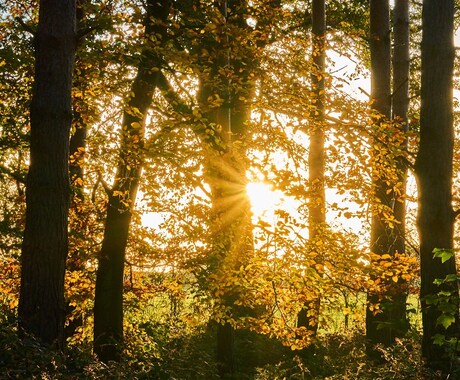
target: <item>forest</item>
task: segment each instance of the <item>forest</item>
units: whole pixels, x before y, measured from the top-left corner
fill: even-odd
[[[458,1],[434,0],[7,0],[0,3],[0,379],[182,379],[186,380],[363,379],[460,379],[459,275],[456,266],[458,232],[460,168],[458,81]]]

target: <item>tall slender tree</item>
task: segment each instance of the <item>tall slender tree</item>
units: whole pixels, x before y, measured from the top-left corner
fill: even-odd
[[[205,177],[211,189],[212,215],[212,243],[210,259],[212,270],[217,275],[237,269],[245,262],[253,248],[251,209],[246,190],[247,179],[246,174],[248,166],[246,154],[247,143],[249,135],[250,106],[248,101],[252,98],[254,89],[250,75],[254,67],[253,47],[249,46],[242,46],[240,42],[247,36],[249,27],[246,22],[247,4],[245,0],[231,2],[223,1],[219,2],[219,14],[215,16],[221,28],[221,33],[215,35],[204,48],[211,52],[211,60],[204,62],[200,74],[200,88],[198,94],[198,100],[206,128],[195,129],[204,142],[207,158],[205,165]],[[233,326],[227,319],[217,325],[217,359],[220,378],[235,379],[235,332]],[[237,296],[234,289],[225,289],[225,293],[222,297],[222,305],[230,310],[233,318],[238,316],[238,311],[234,304]]]
[[[382,128],[388,127],[391,116],[391,52],[390,29],[390,9],[388,0],[370,0],[370,42],[371,64],[371,84],[372,118],[377,136]],[[379,154],[379,150],[374,148],[374,157],[372,173],[373,189],[373,207],[370,248],[373,253],[380,255],[388,254],[392,246],[392,229],[388,224],[384,215],[391,207],[392,195],[392,187],[388,185],[385,176],[385,157]],[[381,294],[368,293],[368,300],[369,305],[366,312],[366,336],[371,344],[378,343],[391,344],[391,339],[388,329],[380,329],[388,320],[388,310],[384,309],[389,303],[385,301],[382,303]],[[369,306],[374,304],[382,304],[382,313],[376,314],[372,311]]]
[[[31,333],[44,343],[63,345],[64,332],[64,283],[65,267],[68,245],[69,178],[68,173],[69,141],[72,116],[71,101],[72,75],[75,57],[76,35],[76,11],[75,0],[41,0],[39,6],[39,22],[35,37],[35,81],[30,112],[31,129],[30,144],[30,165],[27,179],[26,200],[26,224],[23,241],[21,261],[21,285],[18,315],[20,333]]]
[[[393,23],[394,49],[391,57],[389,26],[388,20],[382,25],[381,36],[373,35],[379,41],[371,41],[371,59],[374,63],[373,76],[373,96],[383,96],[377,88],[385,88],[385,98],[382,106],[382,99],[374,101],[374,119],[376,126],[376,141],[373,145],[380,147],[374,151],[375,162],[373,167],[375,200],[371,237],[371,252],[381,255],[389,254],[393,258],[398,254],[405,254],[405,193],[407,172],[405,152],[407,148],[407,115],[409,103],[408,89],[409,67],[409,0],[399,0],[395,2]],[[379,313],[375,314],[371,310],[367,310],[366,319],[367,337],[371,344],[380,343],[389,346],[394,343],[395,338],[404,334],[408,327],[406,313],[407,284],[401,279],[396,283],[390,281],[384,285],[384,291],[380,294],[370,294],[368,300],[370,304],[379,304]],[[379,152],[382,147],[383,152],[393,151],[394,160],[390,160]],[[386,221],[386,215],[392,215],[395,223]],[[371,24],[373,31],[380,19],[374,20]],[[380,44],[382,50],[379,55],[374,44]],[[390,76],[392,58],[393,78]],[[391,83],[393,87],[393,93],[389,94]],[[385,64],[381,65],[380,59],[385,59]],[[379,40],[385,36],[384,42]]]
[[[453,80],[454,50],[453,36],[454,32],[454,0],[439,1],[433,0],[424,0],[422,15],[422,67],[421,90],[420,144],[415,166],[416,175],[418,183],[418,211],[417,222],[420,240],[421,274],[421,297],[423,331],[422,352],[429,366],[436,369],[448,370],[451,363],[446,346],[435,344],[434,339],[437,334],[449,338],[457,336],[459,330],[458,309],[458,289],[456,281],[445,283],[440,286],[435,285],[435,279],[442,279],[449,275],[456,275],[456,264],[454,255],[444,262],[433,256],[434,249],[453,250],[454,223],[456,214],[452,208],[452,186],[454,133],[453,122]],[[442,325],[442,316],[447,310],[438,308],[433,301],[441,290],[451,293],[451,302],[454,308],[449,312],[456,318],[446,331]]]
[[[121,147],[114,183],[111,189],[107,189],[108,195],[107,213],[101,250],[99,254],[96,284],[94,315],[94,350],[98,357],[104,362],[120,360],[123,347],[123,280],[125,256],[131,218],[143,165],[143,149],[145,122],[147,113],[151,105],[153,93],[162,77],[161,70],[162,60],[156,48],[165,41],[167,31],[165,23],[169,15],[170,7],[169,0],[150,0],[146,6],[146,12],[144,20],[145,32],[145,44],[131,89],[131,94],[124,110],[121,133]]]
[[[398,137],[393,140],[399,150],[396,156],[396,173],[397,183],[392,191],[393,197],[393,215],[396,222],[393,231],[393,243],[389,250],[392,257],[394,253],[405,254],[406,250],[406,202],[407,166],[406,155],[408,144],[407,138],[408,126],[409,94],[410,52],[409,39],[410,35],[409,12],[409,0],[396,0],[393,13],[393,40],[394,44],[393,51],[393,73],[392,118],[396,126],[395,133]],[[407,331],[408,325],[406,313],[407,284],[400,279],[397,284],[392,284],[391,299],[391,306],[388,317],[389,337],[389,341],[393,342],[394,338],[402,335]]]
[[[309,130],[310,138],[310,142],[308,163],[310,188],[309,197],[309,238],[312,246],[315,246],[315,241],[321,238],[322,232],[326,226],[325,176],[325,152],[324,145],[325,141],[324,120],[325,78],[326,38],[326,9],[324,0],[313,0],[312,5],[312,32],[313,36],[312,55],[311,93],[312,93],[311,101],[310,124]],[[320,300],[319,296],[312,302],[299,312],[298,319],[298,327],[304,327],[316,334],[318,323]]]

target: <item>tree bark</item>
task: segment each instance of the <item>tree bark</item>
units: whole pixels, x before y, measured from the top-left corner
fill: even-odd
[[[394,10],[394,22],[393,75],[393,87],[392,108],[393,118],[403,135],[400,145],[400,157],[397,157],[397,183],[393,192],[393,214],[396,222],[393,233],[394,241],[390,251],[390,255],[396,253],[405,254],[406,216],[406,201],[407,165],[405,159],[408,146],[408,142],[405,135],[408,131],[409,87],[410,62],[409,33],[409,0],[396,0]],[[395,337],[403,336],[407,331],[409,326],[406,313],[407,289],[407,283],[400,279],[390,294],[392,302],[391,312],[389,314],[390,340],[393,341]]]
[[[326,34],[326,25],[325,0],[313,0],[312,5],[312,31],[313,35],[312,54],[312,59],[313,65],[311,77],[312,91],[313,94],[311,102],[310,123],[309,129],[310,135],[310,144],[308,162],[310,192],[309,207],[309,241],[314,244],[317,239],[321,239],[326,225],[326,212],[325,189],[325,156],[324,145],[325,141],[324,120],[325,82]],[[319,296],[299,312],[297,326],[304,327],[316,334],[318,326],[319,310],[321,301]]]
[[[39,23],[35,38],[35,82],[30,112],[31,123],[30,152],[30,165],[27,179],[26,198],[26,224],[23,241],[21,261],[21,284],[18,317],[19,333],[32,334],[42,342],[48,344],[56,344],[61,348],[64,344],[64,286],[65,264],[68,247],[68,234],[69,186],[68,167],[70,127],[72,118],[71,101],[72,75],[75,56],[76,36],[75,0],[40,0]]]
[[[458,303],[454,303],[457,309],[455,322],[446,330],[436,322],[442,311],[428,301],[430,297],[436,297],[440,290],[451,291],[454,302],[458,302],[458,289],[456,281],[440,286],[434,284],[434,279],[444,279],[448,274],[457,275],[455,257],[448,260],[443,264],[439,258],[433,258],[433,249],[453,249],[454,215],[452,208],[452,170],[454,136],[453,119],[453,75],[454,53],[453,34],[454,0],[439,1],[433,0],[424,0],[422,18],[422,58],[420,144],[415,166],[418,185],[419,200],[417,222],[420,240],[421,274],[421,288],[420,295],[422,307],[423,336],[422,351],[428,365],[435,369],[448,370],[451,362],[446,347],[434,344],[433,339],[437,333],[449,338],[459,332]]]
[[[123,116],[122,129],[122,139],[120,155],[114,183],[109,195],[103,242],[99,256],[96,284],[94,315],[94,351],[103,362],[120,360],[123,348],[123,281],[125,254],[127,244],[132,211],[136,197],[144,159],[142,151],[144,136],[145,118],[152,101],[153,92],[157,86],[161,65],[161,57],[154,51],[154,47],[147,45],[143,51],[137,74],[132,85],[131,94]],[[159,44],[166,39],[166,30],[164,23],[168,18],[170,6],[169,0],[156,1],[152,0],[148,2],[145,20],[145,35],[146,45],[154,35],[158,40]],[[152,24],[152,17],[162,21],[162,23]]]
[[[391,116],[391,55],[390,32],[389,0],[370,0],[370,42],[371,64],[371,86],[372,118],[376,127],[376,133],[380,134],[379,129],[383,127],[385,123],[389,123]],[[393,247],[392,230],[385,219],[384,212],[392,212],[393,186],[387,184],[385,176],[386,167],[385,158],[380,154],[378,149],[374,149],[373,156],[373,172],[372,176],[373,188],[371,238],[370,244],[371,252],[380,255],[389,254]],[[393,340],[392,328],[388,323],[391,319],[391,299],[385,299],[388,294],[382,295],[369,292],[368,297],[368,306],[366,310],[366,337],[370,344],[368,353],[373,354],[372,346],[376,343],[391,344]],[[381,313],[375,314],[368,307],[372,304],[380,304]],[[373,144],[378,144],[378,135]]]
[[[83,180],[84,170],[83,166],[84,162],[84,155],[86,147],[87,127],[83,112],[81,105],[85,103],[85,99],[81,96],[73,98],[73,128],[75,129],[70,139],[70,151],[69,155],[70,159],[69,166],[69,172],[70,182],[73,187],[73,192],[80,200],[84,200],[84,191]],[[84,67],[79,68],[78,57],[77,55],[76,72],[74,76],[74,88],[78,89],[83,94],[85,90],[85,82],[87,83],[85,76]],[[76,5],[76,16],[77,30],[81,29],[81,25],[85,15],[84,8],[85,4],[85,0],[77,0]]]

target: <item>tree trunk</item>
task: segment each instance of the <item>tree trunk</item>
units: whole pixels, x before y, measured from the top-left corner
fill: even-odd
[[[143,50],[142,57],[131,90],[132,95],[125,109],[122,125],[122,142],[118,166],[114,184],[109,194],[103,242],[99,256],[96,284],[94,315],[94,351],[103,362],[120,360],[123,347],[123,281],[125,254],[127,243],[132,210],[136,197],[143,164],[143,146],[145,118],[152,101],[152,97],[160,74],[161,62],[160,58],[150,45]],[[168,18],[170,8],[168,0],[157,1],[151,0],[147,6],[147,12],[145,20],[145,36],[146,44],[154,36],[159,39],[159,43],[166,38],[166,30],[163,24],[152,25],[151,19],[156,18],[164,21]]]
[[[69,158],[70,156],[69,170],[70,182],[73,187],[73,192],[80,200],[84,200],[84,189],[83,182],[84,168],[83,170],[85,147],[86,149],[87,127],[82,110],[82,105],[86,103],[84,97],[77,96],[72,99],[73,107],[73,128],[75,129],[70,139],[70,149]],[[76,72],[74,76],[74,88],[78,89],[80,93],[84,93],[87,81],[85,77],[85,71],[84,67],[79,67],[78,55],[77,54]],[[85,0],[77,0],[76,5],[76,15],[77,29],[81,29],[81,24],[85,16],[84,10]]]
[[[71,101],[72,75],[75,56],[76,37],[75,0],[40,0],[38,28],[35,37],[35,83],[30,112],[31,123],[30,152],[30,165],[27,179],[26,200],[26,224],[22,249],[21,285],[18,315],[19,333],[34,334],[42,343],[63,345],[64,317],[64,286],[65,264],[68,247],[68,234],[69,186],[68,167],[70,127],[72,118]]]
[[[458,289],[456,281],[440,286],[434,284],[434,279],[442,279],[449,275],[456,275],[455,256],[443,263],[439,258],[433,258],[434,248],[453,250],[454,214],[452,208],[452,169],[454,134],[453,123],[453,73],[454,55],[453,32],[454,0],[439,1],[433,0],[424,0],[422,19],[422,72],[421,95],[420,144],[415,166],[418,183],[419,204],[417,221],[420,239],[421,275],[421,297],[423,330],[422,352],[429,366],[435,369],[449,370],[450,360],[446,347],[434,344],[433,339],[437,333],[449,338],[458,332]],[[442,312],[430,302],[430,297],[436,297],[440,290],[451,291],[456,310],[455,314],[456,320],[446,331],[437,321]]]
[[[246,148],[249,133],[247,123],[250,119],[250,107],[246,99],[252,99],[254,89],[249,77],[254,65],[251,47],[241,46],[235,43],[247,27],[245,16],[246,1],[236,1],[227,3],[221,1],[221,13],[223,17],[222,31],[224,35],[215,46],[205,46],[214,58],[213,62],[202,62],[209,70],[203,70],[198,99],[206,125],[205,129],[195,129],[204,143],[208,154],[205,166],[205,176],[211,190],[212,202],[212,245],[209,260],[211,271],[217,275],[240,268],[254,249],[253,244],[251,209],[246,190],[247,181],[246,172],[248,166]],[[217,323],[216,355],[219,375],[221,379],[236,379],[235,362],[235,330],[229,322]],[[235,290],[226,288],[221,298],[222,304],[230,310],[234,319],[251,312],[234,306],[234,302],[238,296]],[[237,76],[239,85],[231,84],[221,71],[225,67]],[[225,102],[217,107],[212,103],[212,99],[217,94]],[[235,30],[230,42],[226,31],[232,28]],[[213,130],[212,135],[206,132]]]
[[[372,116],[376,130],[377,136],[374,140],[373,146],[379,143],[380,128],[385,125],[381,123],[389,123],[391,116],[391,55],[390,32],[389,0],[370,0],[370,41],[371,63],[371,86]],[[378,255],[389,254],[393,246],[393,231],[386,221],[384,213],[392,213],[393,186],[386,183],[385,173],[387,169],[384,156],[379,153],[379,149],[374,148],[373,157],[373,171],[372,175],[373,187],[371,238],[370,244],[371,252]],[[391,299],[388,294],[383,295],[368,293],[368,306],[366,310],[366,337],[371,345],[368,353],[373,354],[372,345],[376,343],[382,343],[389,346],[394,340],[392,329],[389,323],[391,319]],[[368,307],[373,304],[380,304],[381,313],[375,314]]]
[[[325,77],[326,39],[326,25],[325,0],[313,0],[312,7],[312,30],[313,36],[312,55],[313,67],[311,76],[312,90],[313,95],[311,101],[312,109],[310,113],[310,147],[308,163],[310,189],[309,210],[309,239],[312,244],[318,239],[322,239],[326,221],[325,183],[324,182],[325,162],[324,141],[325,143],[324,120]],[[299,312],[297,326],[304,327],[316,334],[318,326],[319,310],[321,301],[318,294],[318,297]]]
[[[227,271],[237,270],[247,259],[253,249],[251,209],[246,190],[247,179],[246,178],[247,162],[245,145],[247,129],[246,123],[249,119],[249,107],[240,101],[234,101],[231,108],[223,107],[209,111],[205,114],[208,121],[220,126],[222,131],[219,138],[225,142],[220,146],[208,144],[208,154],[206,165],[206,180],[210,186],[212,198],[212,252],[209,258],[213,272],[218,274]],[[234,378],[235,370],[235,357],[234,346],[235,332],[231,324],[223,322],[217,325],[217,359],[220,378],[228,379]],[[234,304],[236,295],[232,290],[226,289],[226,293],[222,297],[223,305],[230,308],[233,317],[241,316]],[[208,97],[203,91],[200,95],[202,106]]]
[[[398,126],[404,135],[408,132],[408,124],[407,115],[409,107],[409,70],[410,60],[409,37],[409,0],[396,0],[394,10],[394,37],[393,60],[393,91],[392,106],[393,120],[399,124]],[[393,233],[394,235],[393,244],[390,251],[391,256],[395,253],[405,254],[406,214],[406,198],[407,168],[405,157],[407,150],[407,139],[405,135],[400,142],[401,146],[401,157],[397,157],[397,174],[398,182],[393,193],[393,214],[396,222]],[[392,307],[389,316],[390,338],[392,342],[395,337],[404,335],[407,331],[409,326],[406,313],[407,284],[400,278],[391,293]]]

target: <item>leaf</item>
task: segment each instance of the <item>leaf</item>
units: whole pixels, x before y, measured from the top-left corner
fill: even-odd
[[[434,256],[433,254],[433,258],[441,258],[442,263],[444,263],[450,259],[454,255],[454,251],[451,249],[442,249],[436,248],[433,250]]]
[[[455,322],[455,318],[453,315],[447,314],[443,314],[437,318],[437,325],[441,324],[446,330],[451,324]]]
[[[441,296],[448,297],[449,297],[453,294],[449,291],[440,291],[439,293],[438,291],[438,296],[443,297]]]
[[[445,336],[440,334],[435,334],[433,338],[433,343],[436,345],[442,346],[445,342]]]

